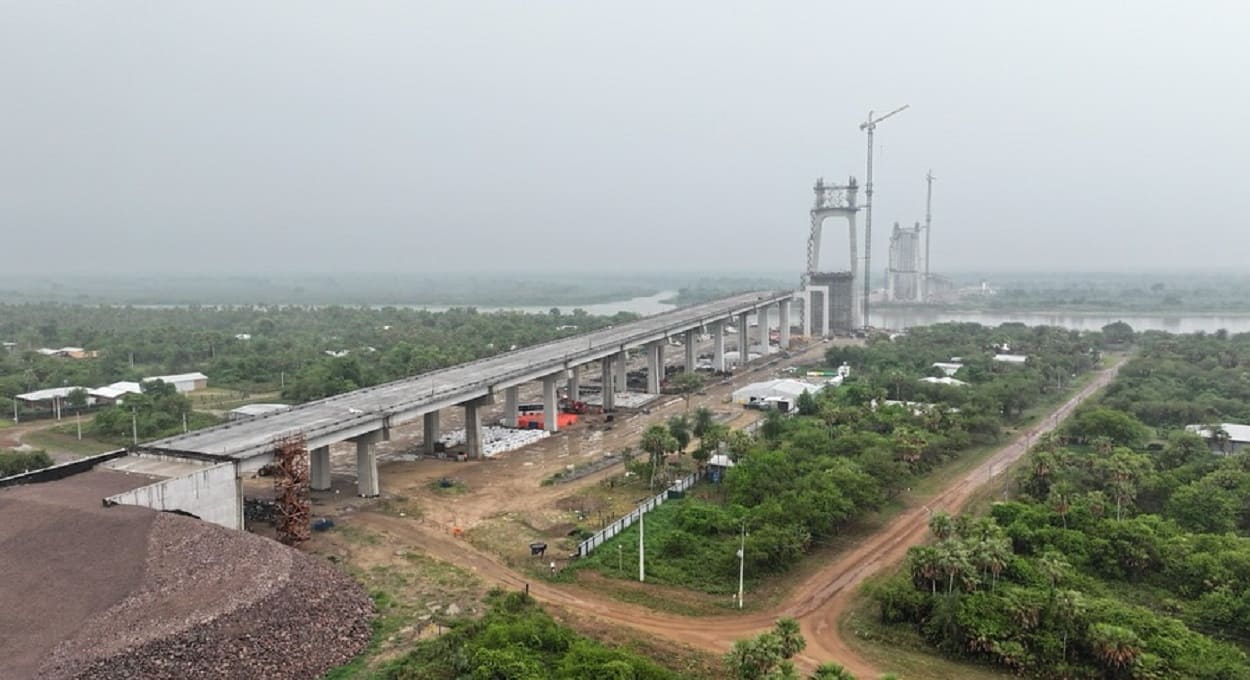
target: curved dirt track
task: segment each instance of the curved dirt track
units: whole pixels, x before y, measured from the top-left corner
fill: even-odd
[[[718,654],[725,651],[738,639],[747,638],[771,627],[778,617],[796,617],[808,644],[798,661],[809,670],[824,661],[836,661],[860,677],[874,677],[884,671],[856,654],[841,636],[838,623],[855,597],[856,586],[873,574],[904,559],[907,549],[927,539],[929,509],[959,510],[979,487],[996,478],[1026,452],[1026,440],[1050,431],[1079,404],[1110,382],[1124,362],[1123,358],[1113,366],[1099,372],[1091,382],[1045,418],[1042,423],[1019,435],[919,507],[906,509],[878,531],[797,585],[782,605],[766,611],[739,616],[690,617],[656,611],[610,599],[584,588],[533,581],[465,542],[450,537],[438,527],[368,511],[362,519],[400,541],[419,546],[434,557],[469,569],[482,579],[514,590],[528,588],[537,599],[575,612]]]

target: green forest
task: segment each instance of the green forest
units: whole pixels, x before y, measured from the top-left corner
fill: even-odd
[[[1148,333],[1139,338],[1140,350],[1102,397],[1079,410],[1058,433],[1038,441],[1016,472],[1016,498],[993,505],[986,517],[933,515],[931,544],[911,550],[906,567],[874,590],[883,621],[913,627],[926,641],[948,655],[998,665],[1033,676],[1061,678],[1250,678],[1250,527],[1250,456],[1233,451],[1217,427],[1209,442],[1185,430],[1184,425],[1244,421],[1250,407],[1250,336],[1221,334],[1182,336]]]
[[[223,307],[147,308],[44,304],[0,305],[0,339],[16,345],[0,355],[0,412],[11,412],[13,395],[44,388],[72,385],[92,387],[154,375],[200,371],[209,376],[210,386],[253,392],[280,391],[283,400],[301,402],[479,358],[628,320],[632,316],[594,317],[579,311],[569,314],[480,313],[470,307],[438,312],[398,308],[326,307]],[[72,359],[39,355],[35,348],[73,346],[101,352],[98,358]]]
[[[852,375],[841,386],[800,401],[797,417],[769,413],[754,437],[732,436],[696,426],[701,461],[723,440],[736,462],[721,485],[702,484],[687,498],[660,506],[646,517],[647,581],[727,594],[736,590],[740,542],[745,541],[745,567],[749,584],[790,569],[816,545],[829,539],[866,514],[884,507],[936,467],[976,448],[996,445],[1003,428],[1026,420],[1032,408],[1059,400],[1076,377],[1098,365],[1104,335],[1011,325],[989,328],[974,324],[944,324],[915,330],[894,339],[879,335],[863,347],[832,347],[825,358],[830,368],[848,363]],[[638,529],[635,525],[573,567],[592,568],[612,577],[628,577],[619,564],[637,564]],[[933,373],[932,363],[948,361],[954,355],[964,364],[956,375],[969,384],[955,387],[919,381]],[[997,349],[1007,345],[1030,358],[1022,365],[992,361]]]

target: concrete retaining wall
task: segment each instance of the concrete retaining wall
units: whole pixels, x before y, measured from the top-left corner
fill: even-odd
[[[105,453],[87,457],[37,470],[24,473],[0,479],[0,488],[25,484],[49,482],[71,476],[91,469],[101,463],[127,455],[127,449],[119,449]]]
[[[216,465],[184,475],[168,479],[105,499],[105,505],[124,504],[146,507],[164,511],[175,510],[192,514],[203,520],[238,530],[243,530],[243,510],[241,482],[236,471],[236,463],[230,462]]]

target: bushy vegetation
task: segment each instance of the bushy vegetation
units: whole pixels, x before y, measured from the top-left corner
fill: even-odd
[[[522,593],[511,593],[496,596],[488,613],[480,619],[463,621],[442,636],[420,642],[407,654],[383,668],[378,677],[390,680],[455,680],[463,678],[530,680],[602,678],[606,680],[675,680],[681,676],[633,652],[609,647],[578,635],[554,620]]]
[[[30,451],[0,450],[0,478],[11,476],[52,466],[53,461],[46,452],[39,450]]]
[[[397,308],[319,307],[198,307],[158,309],[102,306],[37,305],[0,305],[0,339],[18,343],[16,351],[0,351],[0,400],[31,390],[68,385],[96,386],[153,375],[202,370],[213,385],[234,387],[250,391],[276,390],[285,383],[284,397],[293,401],[303,401],[463,362],[624,321],[632,316],[594,317],[582,313],[566,314],[480,313],[470,308],[437,312]],[[71,359],[41,356],[32,350],[39,347],[79,346],[100,352],[99,358]],[[343,357],[327,356],[326,351],[348,351]]]
[[[1250,637],[1250,455],[1212,452],[1211,443],[1181,429],[1187,419],[1216,423],[1241,417],[1250,401],[1241,383],[1245,365],[1250,365],[1250,336],[1148,336],[1143,339],[1141,354],[1122,369],[1121,377],[1099,402],[1081,410],[1056,436],[1044,438],[1033,448],[1016,475],[1021,494],[1016,502],[996,504],[987,519],[934,517],[935,544],[911,550],[906,571],[879,588],[876,594],[884,620],[911,623],[935,646],[952,655],[975,658],[1044,677],[1250,678],[1250,662],[1241,647]]]
[[[698,494],[666,504],[647,516],[648,581],[684,586],[720,594],[736,590],[739,548],[745,536],[746,571],[751,580],[788,571],[815,545],[836,535],[857,518],[878,509],[909,487],[917,478],[979,445],[993,445],[1002,426],[1023,417],[1026,410],[1057,393],[1073,374],[1093,367],[1096,354],[1090,348],[1098,339],[1057,329],[1029,329],[1009,326],[993,330],[972,324],[942,325],[915,331],[893,341],[881,337],[863,348],[831,348],[828,358],[831,365],[851,363],[853,376],[837,389],[828,389],[799,404],[799,416],[785,417],[771,411],[753,438],[702,422],[702,413],[687,427],[701,442],[696,457],[704,462],[722,441],[736,462],[719,489],[698,486]],[[608,575],[627,576],[618,564],[637,564],[637,526],[613,539],[621,547],[603,546],[577,566],[594,568]],[[970,384],[960,388],[918,382],[933,362],[961,356],[966,364],[962,371]],[[994,344],[1011,344],[1030,354],[1030,362],[1023,366],[991,362]],[[677,438],[670,433],[647,431],[652,463],[662,461],[664,452],[684,449],[668,442]],[[1067,380],[1052,380],[1047,376],[1063,372]],[[907,403],[886,403],[896,396]]]

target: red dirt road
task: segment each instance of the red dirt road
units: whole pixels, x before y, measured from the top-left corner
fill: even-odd
[[[750,637],[771,627],[777,618],[787,616],[798,619],[808,647],[797,661],[809,670],[824,661],[836,661],[860,677],[873,677],[884,671],[856,654],[841,636],[838,623],[855,597],[856,587],[870,576],[904,559],[908,548],[927,540],[929,508],[957,512],[978,488],[996,478],[1026,452],[1026,440],[1054,429],[1075,407],[1111,381],[1123,363],[1123,359],[1110,368],[1100,371],[1090,383],[1044,419],[1043,423],[1022,433],[969,472],[929,499],[927,504],[905,510],[881,529],[795,587],[781,607],[741,616],[689,617],[654,611],[608,598],[583,588],[532,580],[502,565],[498,560],[461,540],[450,537],[437,526],[372,512],[362,512],[359,519],[404,544],[419,546],[434,557],[471,570],[481,579],[512,589],[523,589],[528,584],[531,594],[541,601],[614,624],[627,626],[648,634],[718,654],[728,649],[735,640]]]

